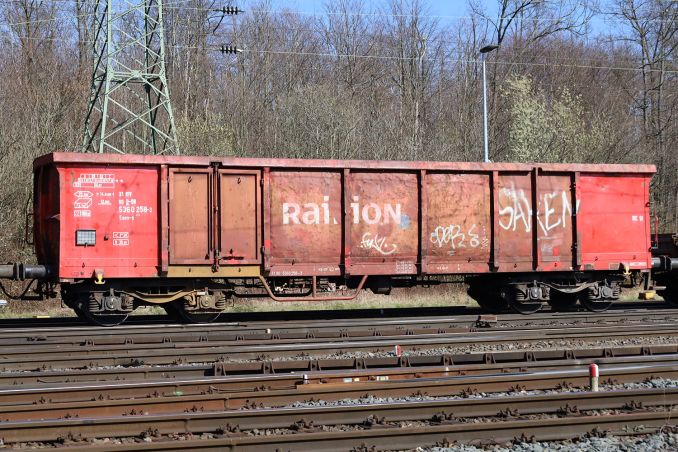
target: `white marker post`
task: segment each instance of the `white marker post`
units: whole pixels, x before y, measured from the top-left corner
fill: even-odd
[[[599,368],[597,364],[593,363],[589,365],[590,386],[590,390],[593,392],[598,392],[599,388]]]

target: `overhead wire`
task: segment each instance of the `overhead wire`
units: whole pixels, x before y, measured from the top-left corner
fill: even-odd
[[[338,54],[331,52],[317,52],[315,53],[307,52],[276,50],[246,49],[241,49],[245,52],[254,52],[280,54],[281,55],[288,54],[325,56],[330,57],[384,59],[418,59],[422,56],[408,57],[402,57],[383,55]],[[65,38],[33,37],[22,36],[17,39],[24,40],[43,40],[61,42],[72,42],[78,38],[74,38],[70,40]],[[585,65],[577,64],[579,65],[565,65],[573,67],[602,68],[631,70],[635,68],[612,66],[595,65],[591,64]],[[191,50],[204,50],[204,47],[166,44],[166,48],[171,48]],[[444,52],[450,54],[465,55],[464,50],[445,48]],[[550,58],[557,61],[572,62],[572,58],[565,58],[553,56]],[[527,64],[513,61],[505,62],[497,61],[497,64]],[[310,32],[322,32],[322,30],[318,30],[298,28],[293,29]],[[437,39],[437,41],[445,43],[454,43],[454,41],[446,39]],[[592,58],[588,57],[586,61],[599,61],[604,58]],[[93,44],[92,40],[82,40],[81,42],[87,44]],[[26,23],[15,23],[13,24],[4,24],[5,26],[22,25]],[[487,64],[494,64],[495,60],[488,60]],[[479,62],[475,60],[465,60],[471,63]],[[626,62],[633,63],[633,60],[625,59]],[[539,63],[545,65],[551,63]]]
[[[397,15],[380,13],[369,13],[333,12],[314,13],[284,9],[280,10],[272,9],[265,10],[257,9],[253,9],[248,12],[279,13],[286,12],[298,14],[331,15],[362,15],[367,16],[374,15],[407,16],[414,16],[410,14]],[[86,12],[76,15],[70,15],[72,11],[60,10],[69,13],[69,18],[57,17],[10,23],[4,23],[0,22],[0,26],[6,26],[8,27],[50,22],[65,19],[75,19],[84,18],[93,15],[93,12]],[[187,6],[186,4],[195,0],[171,0],[163,3],[165,9],[171,8],[178,9],[200,10],[206,12],[213,12],[217,13],[219,9]],[[419,17],[438,17],[461,18],[469,18],[472,16],[430,15],[416,15]],[[293,29],[306,31],[312,33],[318,33],[325,34],[327,30],[308,29],[293,27],[287,27]],[[49,0],[50,2],[63,3],[72,3],[78,0]],[[0,3],[22,3],[22,0],[0,0]],[[80,0],[91,5],[95,4],[95,0]],[[538,20],[551,21],[554,19],[544,18]],[[453,42],[450,40],[442,39],[443,42]],[[530,18],[523,18],[520,20],[525,20]],[[236,2],[225,2],[230,4]],[[220,3],[216,1],[212,4]]]
[[[595,70],[630,71],[661,72],[665,74],[678,74],[678,69],[659,69],[638,67],[585,64],[569,64],[549,62],[536,62],[493,60],[488,59],[485,64],[492,65],[538,67],[571,68]],[[406,57],[385,55],[350,54],[342,53],[275,50],[243,48],[241,50],[243,54],[265,54],[289,56],[309,56],[333,58],[346,58],[403,61],[420,60],[421,56]],[[176,45],[167,44],[164,46],[169,49],[186,50],[208,50],[219,51],[219,47],[214,45],[202,46]],[[447,59],[448,62],[456,63],[477,64],[483,63],[481,59],[470,59],[459,58],[455,59]],[[74,41],[61,38],[26,37],[21,39],[36,40],[45,40],[70,43]],[[94,43],[90,40],[81,41],[88,44]]]
[[[274,14],[289,14],[315,16],[330,16],[334,15],[358,17],[410,17],[440,19],[471,19],[476,17],[469,15],[429,14],[410,13],[370,12],[357,12],[343,11],[339,12],[327,11],[320,12],[296,10],[287,8],[277,9],[262,9],[252,8],[245,11],[249,13]],[[207,11],[210,9],[202,6],[190,6],[185,4],[195,0],[172,0],[163,2],[163,9],[181,9]],[[603,12],[598,12],[594,14],[606,17],[605,20],[615,22],[628,22],[627,18],[617,17],[619,13]],[[96,0],[47,0],[52,3],[74,3],[78,1],[92,5],[96,4]],[[553,21],[553,18],[543,17],[521,17],[521,21],[542,22]],[[674,22],[675,18],[664,19],[656,18],[645,19],[648,22]],[[499,20],[505,20],[513,18],[513,16],[502,16],[498,17],[480,16],[486,19]],[[0,3],[12,3],[21,4],[23,0],[0,0]],[[213,3],[223,3],[227,6],[236,6],[237,1],[230,2],[225,1]]]
[[[546,62],[531,62],[487,60],[486,64],[550,67],[590,69],[625,71],[662,71],[668,74],[676,74],[678,70],[668,69],[659,69],[624,66],[615,66],[596,64],[573,64],[571,59],[554,57],[558,60],[571,63],[569,64]],[[366,59],[391,60],[409,60],[420,59],[421,56],[408,57],[385,55],[343,54],[332,52],[316,52],[260,49],[252,49],[244,48],[242,53],[255,53],[281,55],[316,56],[321,57]],[[21,22],[0,24],[7,27],[26,25],[60,20],[60,17],[55,17]],[[40,37],[20,37],[21,40],[46,40],[72,43],[75,39]],[[187,3],[193,0],[174,0],[164,4],[170,7],[194,9],[198,8],[178,5]],[[170,45],[164,46],[168,48],[190,50],[205,50],[204,46]],[[461,59],[449,60],[453,62],[473,64],[481,63],[481,59]],[[272,10],[252,10],[257,12],[276,13],[285,12],[304,13],[300,11]],[[80,15],[70,16],[69,18],[76,19],[92,16],[91,11]],[[446,49],[447,53],[463,55],[463,50]],[[0,3],[20,3],[20,0],[0,0]],[[76,0],[49,0],[53,2],[73,2]],[[429,16],[438,17],[462,18],[466,16]],[[357,13],[342,13],[337,14],[357,15]],[[86,0],[87,3],[94,4],[94,0]],[[80,41],[89,44],[94,41]],[[303,30],[313,32],[313,29]],[[216,46],[213,50],[219,50]],[[450,41],[442,40],[449,43]]]

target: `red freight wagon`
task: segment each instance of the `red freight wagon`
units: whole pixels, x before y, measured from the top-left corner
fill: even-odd
[[[562,308],[580,301],[590,309],[604,309],[619,296],[621,283],[632,273],[651,269],[649,190],[653,165],[504,164],[263,159],[53,153],[35,160],[34,234],[38,261],[47,268],[53,283],[61,283],[63,300],[83,315],[103,323],[115,323],[140,304],[159,303],[190,320],[208,320],[224,308],[226,299],[244,287],[256,288],[277,300],[352,298],[364,287],[387,293],[393,284],[416,284],[437,275],[466,275],[472,293],[485,308],[502,309],[507,303],[520,312],[533,312],[545,301]]]

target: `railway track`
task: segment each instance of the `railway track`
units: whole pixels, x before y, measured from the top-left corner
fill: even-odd
[[[144,315],[132,316],[124,324],[102,330],[100,326],[91,326],[76,317],[29,319],[0,319],[0,338],[25,335],[38,331],[46,337],[55,336],[65,337],[83,335],[93,331],[99,336],[127,334],[149,334],[160,329],[172,331],[205,331],[229,329],[253,328],[284,330],[291,330],[307,328],[335,328],[339,326],[347,328],[369,325],[397,324],[424,324],[437,321],[464,326],[473,324],[486,313],[482,309],[465,306],[444,307],[361,309],[338,311],[292,311],[231,313],[222,315],[218,322],[206,324],[170,324],[167,316],[152,316]],[[641,302],[626,301],[616,304],[607,311],[595,313],[583,310],[562,312],[545,309],[529,316],[511,313],[495,314],[498,326],[537,324],[541,322],[579,322],[622,321],[647,318],[648,319],[673,318],[676,311],[662,302],[647,301]]]
[[[172,450],[188,448],[192,450],[233,450],[256,451],[264,449],[282,448],[289,450],[368,450],[372,447],[388,450],[396,445],[395,450],[414,449],[423,444],[446,447],[465,442],[470,438],[475,438],[474,442],[495,444],[542,440],[562,440],[571,439],[597,432],[609,432],[630,436],[629,427],[642,425],[642,430],[634,434],[649,434],[666,428],[666,420],[675,415],[674,411],[660,411],[601,416],[597,415],[576,417],[503,421],[499,423],[487,422],[472,424],[455,424],[421,423],[417,426],[403,421],[394,426],[381,426],[377,428],[343,429],[327,432],[304,432],[297,428],[292,430],[294,434],[275,434],[251,437],[241,436],[196,440],[179,437],[183,441],[175,441],[178,435],[174,435],[169,442],[160,437],[159,441],[140,444],[123,444],[120,450]],[[92,451],[110,450],[110,446],[86,448]]]
[[[430,369],[442,369],[448,375],[469,375],[495,373],[507,373],[539,368],[550,369],[563,369],[595,363],[604,364],[627,364],[654,362],[669,362],[678,359],[678,345],[655,345],[622,347],[575,349],[559,349],[528,351],[469,353],[435,355],[350,358],[300,359],[277,361],[231,362],[216,361],[210,364],[159,366],[109,367],[111,368],[0,372],[0,386],[12,386],[51,383],[73,383],[80,382],[180,379],[214,376],[269,375],[303,374],[310,371],[330,370],[344,371],[351,376],[378,370],[384,374],[409,371],[411,375],[425,373]]]
[[[434,396],[447,396],[475,393],[530,390],[539,390],[587,386],[589,380],[587,368],[560,370],[539,370],[506,374],[491,374],[467,376],[447,376],[444,368],[430,369],[430,373],[419,372],[409,379],[395,372],[385,375],[379,372],[357,374],[324,372],[301,375],[279,375],[195,378],[183,380],[154,380],[119,382],[114,381],[73,384],[44,385],[37,387],[0,388],[0,405],[5,409],[13,405],[73,402],[93,402],[97,404],[114,400],[166,397],[175,397],[187,395],[221,394],[228,395],[228,408],[238,408],[268,406],[279,406],[300,401],[319,400],[338,400],[346,398],[359,398],[368,395],[383,397],[398,397],[416,394]],[[659,364],[636,364],[605,367],[603,375],[605,381],[620,383],[631,383],[655,378],[678,379],[678,362]]]
[[[75,365],[129,365],[133,360],[170,365],[173,361],[163,355],[169,354],[181,358],[182,350],[190,348],[196,358],[212,360],[220,348],[228,348],[230,357],[237,359],[259,358],[271,346],[277,347],[276,356],[289,356],[295,353],[330,353],[334,351],[374,351],[396,340],[400,345],[423,349],[434,347],[444,342],[457,345],[502,342],[508,334],[526,341],[559,337],[595,337],[593,332],[609,337],[626,335],[642,336],[651,331],[673,335],[678,324],[671,310],[655,310],[635,310],[597,314],[587,313],[547,313],[528,317],[517,315],[479,316],[431,316],[412,318],[294,321],[281,322],[266,321],[204,325],[162,325],[124,326],[106,329],[87,327],[57,328],[13,328],[0,330],[0,346],[4,348],[0,366],[22,365],[13,359],[18,356],[30,361],[38,360],[46,366],[62,366],[67,359],[50,359],[50,354],[58,354],[63,358],[75,354],[88,360]],[[121,358],[118,362],[106,359],[111,355]]]
[[[334,338],[318,337],[307,333],[303,339],[272,335],[247,339],[242,336],[227,340],[211,339],[203,336],[187,341],[172,341],[168,335],[162,342],[137,344],[127,340],[124,344],[98,345],[95,340],[84,339],[76,344],[43,344],[39,341],[26,342],[22,347],[6,347],[0,357],[0,367],[1,371],[48,369],[88,368],[107,366],[132,366],[144,364],[163,365],[201,363],[223,360],[257,360],[286,359],[313,356],[334,356],[364,354],[377,354],[388,355],[397,345],[403,353],[422,354],[429,350],[447,349],[451,353],[463,347],[488,347],[509,344],[514,348],[551,347],[554,341],[569,341],[590,342],[615,340],[652,341],[659,335],[666,341],[673,341],[678,334],[678,324],[661,322],[611,326],[603,325],[572,326],[556,328],[538,328],[445,332],[439,329],[422,334],[415,334],[409,330],[400,330],[397,335],[384,336],[377,330],[366,331],[367,335],[343,337],[339,331]]]
[[[0,435],[8,442],[81,440],[89,438],[143,437],[148,434],[160,439],[169,434],[216,434],[238,445],[262,444],[251,437],[259,430],[287,430],[277,439],[283,443],[290,441],[289,434],[294,434],[294,450],[304,450],[308,438],[299,438],[297,434],[326,433],[327,427],[340,427],[329,436],[336,437],[347,430],[364,432],[379,428],[382,434],[391,429],[387,436],[396,436],[404,421],[420,423],[417,431],[444,425],[455,426],[460,440],[477,431],[478,424],[492,424],[500,430],[508,428],[507,424],[522,429],[513,437],[538,434],[541,439],[554,439],[552,430],[542,431],[543,421],[553,421],[562,426],[573,422],[590,430],[600,418],[600,411],[606,410],[605,420],[610,420],[609,410],[619,411],[616,425],[635,426],[640,421],[659,426],[675,415],[671,408],[678,400],[678,388],[647,389],[598,392],[570,392],[551,394],[524,394],[530,384],[521,387],[521,382],[529,380],[539,386],[553,387],[553,381],[544,373],[536,373],[528,377],[504,376],[504,384],[517,384],[509,395],[486,394],[482,397],[473,397],[473,393],[483,387],[483,381],[458,381],[451,399],[444,398],[444,391],[435,393],[436,400],[375,401],[323,406],[295,407],[288,391],[280,390],[275,392],[285,393],[287,406],[271,408],[258,404],[252,398],[266,391],[254,391],[246,395],[249,404],[234,410],[230,401],[245,399],[244,393],[212,394],[200,396],[177,395],[153,398],[94,401],[88,406],[64,403],[56,410],[53,404],[3,406],[3,417],[20,414],[36,416],[32,421],[8,419],[0,424]],[[385,389],[382,382],[362,383],[350,393],[339,389],[355,384],[326,385],[322,395],[307,384],[297,389],[296,401],[340,400],[367,392],[372,397],[395,397],[396,391],[417,389],[417,393],[400,397],[431,398],[425,381],[413,387],[409,382],[397,382],[398,388]],[[339,445],[312,441],[313,447],[336,450]],[[609,369],[610,376],[630,375],[629,369]],[[662,371],[656,367],[643,369],[642,374],[654,376]],[[561,438],[576,437],[576,430],[563,433]],[[444,378],[434,381],[440,390],[444,385]],[[499,390],[507,390],[495,381],[492,387]],[[607,421],[597,425],[597,429],[606,429]],[[265,400],[281,400],[267,394]],[[642,370],[636,368],[634,378],[638,377]],[[378,441],[369,445],[384,445]],[[578,424],[588,417],[587,423]],[[362,443],[352,443],[355,448]]]
[[[281,403],[295,402],[318,394],[307,395],[307,391],[316,390],[322,393],[336,385],[351,393],[358,387],[358,393],[364,389],[360,384],[382,383],[382,386],[369,386],[372,395],[382,390],[399,396],[431,386],[442,395],[454,395],[454,390],[496,391],[522,387],[541,389],[587,384],[587,365],[592,362],[597,362],[606,381],[631,382],[654,377],[674,378],[678,365],[678,352],[647,357],[642,354],[610,358],[594,357],[574,359],[555,359],[539,361],[513,361],[500,364],[424,365],[351,370],[347,369],[261,374],[254,373],[230,376],[189,377],[182,379],[167,375],[156,379],[112,379],[77,383],[69,381],[24,385],[3,385],[0,389],[0,406],[7,408],[17,405],[28,405],[35,410],[47,410],[47,403],[94,402],[104,399],[110,402],[124,401],[126,397],[141,398],[176,397],[180,395],[226,395],[228,407],[240,408],[255,400],[273,400],[273,391],[280,391]],[[468,360],[478,362],[487,356],[478,356]],[[589,350],[577,350],[569,352],[586,354]],[[71,414],[79,411],[77,407],[70,406]],[[52,409],[61,409],[66,405],[55,405]],[[92,407],[83,405],[82,409],[99,406],[95,402]],[[402,392],[396,385],[402,383]],[[510,358],[499,354],[499,358]]]
[[[675,422],[678,388],[678,325],[664,311],[570,315],[542,313],[538,319],[504,315],[480,327],[478,316],[374,319],[359,319],[349,322],[296,320],[283,324],[267,321],[200,326],[160,325],[92,329],[88,327],[27,329],[15,328],[0,331],[0,436],[7,445],[65,445],[93,450],[170,450],[178,444],[199,450],[238,449],[338,450],[442,445],[472,439],[482,442],[510,442],[518,438],[562,440],[603,431],[624,434],[648,434]],[[597,363],[601,373],[601,392],[589,392],[588,364]],[[572,346],[562,347],[543,346],[556,340]],[[483,347],[484,351],[468,353],[468,346]]]

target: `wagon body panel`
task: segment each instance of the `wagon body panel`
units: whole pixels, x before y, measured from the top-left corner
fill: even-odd
[[[562,271],[572,270],[574,266],[573,258],[574,242],[572,217],[576,212],[577,201],[572,202],[577,192],[573,193],[573,177],[569,175],[559,174],[555,175],[545,175],[538,178],[537,189],[537,195],[538,213],[535,226],[537,234],[537,255],[540,269],[544,271]]]
[[[655,167],[647,165],[491,164],[467,163],[338,161],[53,153],[35,160],[36,185],[35,226],[42,237],[35,247],[42,263],[55,266],[61,279],[89,278],[99,270],[108,278],[138,278],[203,275],[236,276],[248,265],[247,276],[292,277],[356,275],[412,275],[597,271],[651,268],[650,241],[649,183]],[[96,242],[92,247],[75,245],[75,230],[95,230]],[[48,245],[49,231],[58,231],[59,247]]]
[[[446,273],[478,273],[490,271],[488,264],[491,260],[492,230],[492,216],[491,175],[474,173],[428,173],[425,177],[425,204],[426,209],[424,234],[422,238],[427,274]]]
[[[61,278],[90,278],[102,270],[106,277],[121,278],[137,278],[157,276],[159,260],[159,176],[157,167],[140,167],[132,164],[114,167],[86,164],[57,166],[59,177],[59,185],[54,187],[60,194],[58,273]],[[78,232],[85,238],[85,244],[78,244]]]
[[[418,182],[416,173],[389,173],[362,171],[351,171],[346,182],[346,248],[347,252],[345,265],[347,273],[357,275],[372,274],[377,275],[416,274],[419,242],[419,225]]]
[[[209,232],[211,221],[211,203],[210,194],[212,182],[212,174],[206,168],[171,168],[169,174],[169,191],[168,218],[169,244],[168,255],[170,264],[211,264],[211,254],[212,238]]]
[[[270,201],[266,206],[270,218],[268,235],[270,248],[269,271],[272,276],[294,276],[306,274],[327,275],[339,275],[342,262],[342,173],[338,171],[270,171]]]
[[[602,174],[581,175],[579,184],[580,202],[579,215],[583,265],[584,269],[593,270],[617,270],[624,266],[633,269],[651,268],[650,237],[650,228],[651,218],[649,202],[649,189],[650,181],[648,177],[629,175],[619,175],[612,177]]]

